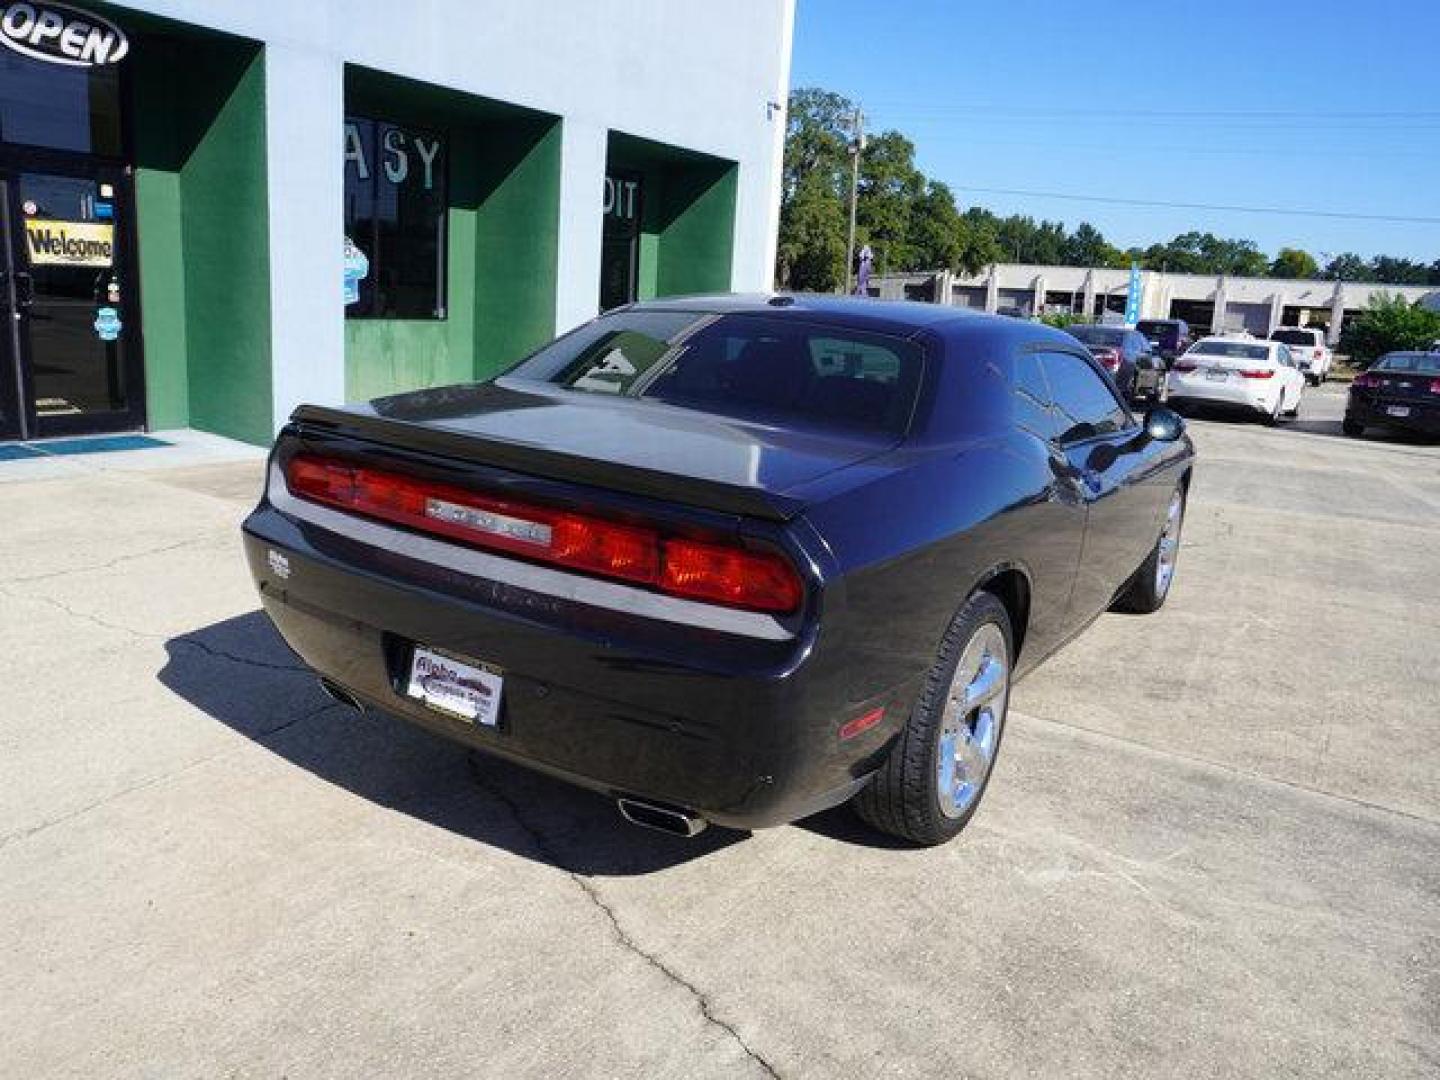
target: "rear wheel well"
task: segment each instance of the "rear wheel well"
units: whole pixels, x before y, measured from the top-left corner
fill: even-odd
[[[1000,572],[983,582],[977,591],[984,591],[992,594],[1004,605],[1010,618],[1014,639],[1013,643],[1015,659],[1019,657],[1026,635],[1030,611],[1030,585],[1024,574],[1015,568]]]

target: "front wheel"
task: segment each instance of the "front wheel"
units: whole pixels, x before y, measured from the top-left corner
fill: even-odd
[[[883,766],[851,803],[859,816],[874,828],[918,845],[934,846],[954,838],[972,818],[986,789],[1004,731],[1013,663],[1013,632],[1007,609],[993,594],[982,592],[973,595],[951,621],[915,706]]]
[[[1138,614],[1149,614],[1159,610],[1165,602],[1173,580],[1178,554],[1185,510],[1185,493],[1182,487],[1176,487],[1167,508],[1166,519],[1159,538],[1144,562],[1112,606],[1113,610]]]

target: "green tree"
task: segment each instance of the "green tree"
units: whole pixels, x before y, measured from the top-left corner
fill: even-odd
[[[1278,278],[1311,279],[1319,276],[1319,267],[1317,261],[1308,253],[1303,250],[1285,247],[1281,249],[1270,265],[1270,276]]]
[[[1381,255],[1374,258],[1370,265],[1371,280],[1386,284],[1421,285],[1427,284],[1429,279],[1429,268],[1422,263],[1408,259]]]
[[[1242,276],[1264,276],[1269,269],[1269,263],[1253,241],[1220,238],[1210,233],[1193,231],[1177,236],[1166,244],[1156,244],[1147,249],[1142,260],[1145,269],[1184,273]]]
[[[1369,279],[1369,266],[1362,257],[1354,253],[1342,253],[1332,258],[1327,264],[1324,270],[1324,277],[1330,280],[1353,281],[1363,281]]]
[[[848,211],[849,159],[849,119],[855,105],[843,96],[816,88],[803,88],[790,95],[782,180],[776,277],[782,288],[804,291],[832,291],[843,284]]]
[[[1128,260],[1123,252],[1108,242],[1100,231],[1088,222],[1082,222],[1063,244],[1061,255],[1063,264],[1080,267],[1119,267],[1128,265]]]
[[[1370,306],[1346,326],[1342,334],[1341,350],[1363,365],[1368,365],[1386,352],[1407,349],[1425,349],[1440,337],[1440,315],[1411,304],[1401,296],[1382,293],[1372,299]]]

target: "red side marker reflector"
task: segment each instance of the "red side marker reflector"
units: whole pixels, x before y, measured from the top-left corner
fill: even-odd
[[[845,723],[839,730],[839,736],[841,740],[847,740],[873,728],[882,721],[885,709],[881,707],[870,711]]]

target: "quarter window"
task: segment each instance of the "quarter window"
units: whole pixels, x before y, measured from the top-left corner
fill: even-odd
[[[1059,440],[1067,443],[1115,433],[1126,427],[1129,421],[1129,413],[1107,383],[1087,361],[1072,353],[1042,353],[1042,364],[1049,384],[1060,429]]]

